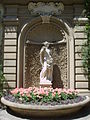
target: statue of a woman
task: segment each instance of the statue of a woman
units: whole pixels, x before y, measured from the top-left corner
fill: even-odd
[[[42,69],[40,73],[40,83],[51,83],[53,79],[52,77],[53,71],[53,60],[50,54],[50,49],[47,47],[49,47],[49,43],[46,41],[45,43],[44,41],[44,46],[41,48],[40,53],[40,62],[42,66]]]

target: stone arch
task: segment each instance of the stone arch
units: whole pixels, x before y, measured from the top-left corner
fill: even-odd
[[[18,42],[18,53],[17,68],[17,87],[23,87],[23,69],[24,65],[23,67],[24,61],[24,46],[26,39],[26,35],[29,30],[32,29],[37,25],[42,23],[43,21],[42,17],[38,17],[34,19],[27,23],[23,26],[19,35]],[[69,88],[74,88],[74,42],[72,29],[71,29],[66,21],[55,17],[49,17],[48,15],[49,22],[52,22],[54,24],[58,24],[61,28],[62,26],[63,30],[67,33],[68,38],[67,42],[67,46],[68,50],[67,49],[68,57],[68,67],[67,65],[68,71],[67,69],[68,75],[68,81],[69,79],[68,84]]]

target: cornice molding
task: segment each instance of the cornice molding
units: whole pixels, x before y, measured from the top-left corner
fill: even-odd
[[[26,5],[30,2],[63,2],[64,5],[68,5],[77,4],[83,4],[84,2],[84,0],[0,0],[0,3],[7,4],[17,4]]]
[[[75,24],[86,24],[87,23],[89,19],[88,18],[84,18],[83,16],[83,18],[79,18],[75,17],[73,20]]]

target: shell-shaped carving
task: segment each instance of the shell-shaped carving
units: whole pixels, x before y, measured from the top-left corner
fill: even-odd
[[[46,4],[42,2],[38,2],[37,5],[39,7],[44,6]]]
[[[61,3],[58,3],[58,10],[59,8],[62,12],[64,10],[64,6],[63,3],[59,2]]]
[[[31,11],[34,9],[37,4],[32,2],[31,1],[28,5],[28,9]]]
[[[64,6],[63,3],[59,2],[60,3],[48,2],[50,3],[38,2],[39,3],[30,2],[28,5],[28,9],[31,13],[33,15],[37,14],[40,15],[57,15],[62,14],[60,13],[64,10]]]
[[[55,5],[53,2],[49,2],[48,5],[52,6],[56,6]]]

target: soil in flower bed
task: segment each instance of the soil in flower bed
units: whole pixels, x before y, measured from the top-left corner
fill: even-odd
[[[64,105],[71,104],[78,103],[85,100],[86,98],[86,96],[78,96],[74,99],[61,100],[55,101],[44,102],[32,101],[29,102],[23,101],[19,99],[14,97],[13,95],[9,94],[3,97],[5,98],[5,99],[10,101],[11,102],[15,102],[16,103],[30,105],[28,104],[33,105],[52,105],[50,106],[59,105]]]

